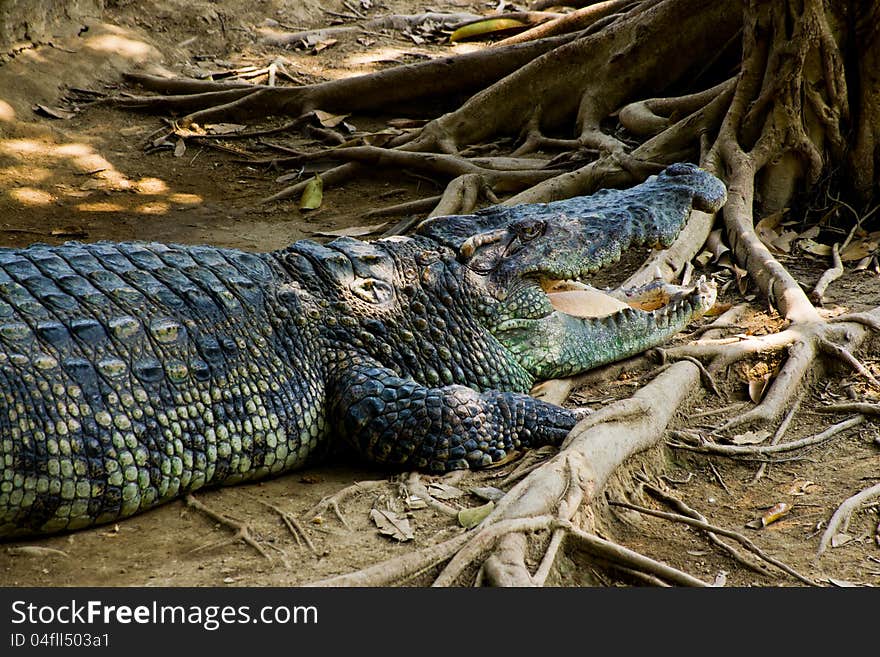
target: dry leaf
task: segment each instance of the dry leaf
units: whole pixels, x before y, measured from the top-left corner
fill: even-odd
[[[337,115],[320,110],[315,110],[313,113],[323,127],[330,128],[336,127],[344,121],[349,115],[347,114]]]
[[[788,514],[791,509],[791,505],[785,502],[781,502],[774,505],[761,516],[761,523],[763,527],[765,527],[770,524],[777,521]]]
[[[844,533],[838,533],[833,536],[831,540],[831,547],[834,548],[840,547],[854,540],[854,536]]]
[[[711,251],[706,250],[697,255],[694,259],[696,260],[701,267],[705,267],[713,258],[713,255]]]
[[[713,317],[718,316],[729,310],[733,304],[731,303],[726,303],[716,302],[705,314],[706,317]]]
[[[840,252],[841,261],[849,261],[860,260],[874,253],[880,244],[875,240],[858,240],[850,243],[845,249]]]
[[[54,556],[58,556],[68,558],[69,556],[66,552],[54,548],[39,546],[26,545],[22,546],[13,546],[6,549],[7,554],[14,556],[26,556],[44,558]]]
[[[448,500],[455,499],[464,495],[464,491],[454,486],[438,482],[432,482],[427,485],[428,492],[435,498],[441,500]]]
[[[758,444],[765,441],[771,435],[770,431],[764,430],[758,431],[748,431],[744,433],[736,435],[731,438],[731,442],[738,445]]]
[[[815,482],[803,479],[797,479],[792,483],[786,493],[793,496],[802,496],[807,494],[807,488],[815,485]]]
[[[450,41],[454,43],[459,41],[489,36],[501,32],[507,32],[513,29],[521,29],[527,26],[526,24],[515,19],[505,18],[497,18],[478,21],[458,28],[449,37]]]
[[[820,229],[818,223],[797,236],[800,239],[809,239],[814,240],[820,233]]]
[[[321,206],[323,198],[323,183],[320,176],[316,175],[306,184],[301,197],[299,207],[302,210],[314,210]]]
[[[760,402],[770,382],[770,375],[767,375],[761,379],[749,381],[748,386],[749,397],[756,404]]]
[[[491,513],[495,506],[494,501],[490,501],[481,506],[462,509],[458,514],[458,521],[461,526],[469,529],[477,525]]]
[[[845,588],[856,587],[861,587],[865,585],[857,583],[851,581],[829,577],[827,581],[831,584],[837,587]]]
[[[391,119],[386,122],[389,127],[401,129],[410,128],[419,128],[425,125],[427,121],[423,119],[418,119],[398,118],[396,119]]]
[[[327,48],[334,46],[339,41],[335,39],[328,39],[323,41],[318,42],[311,51],[311,54],[316,54]]]
[[[415,495],[409,495],[404,499],[404,503],[408,509],[413,510],[417,510],[427,508],[427,502],[419,496]]]
[[[174,157],[181,157],[185,154],[186,150],[186,144],[184,139],[179,138],[175,144],[174,153]]]
[[[504,491],[495,487],[489,486],[484,487],[472,487],[468,489],[470,493],[482,499],[490,501],[497,502],[505,495]]]
[[[802,239],[797,242],[799,248],[804,251],[811,254],[824,257],[830,256],[832,252],[832,247],[828,245],[815,242],[811,239]]]
[[[88,236],[88,232],[85,228],[77,226],[68,226],[64,227],[58,227],[51,229],[50,234],[55,237],[84,238]]]
[[[38,114],[51,118],[64,120],[72,118],[76,114],[75,112],[58,108],[38,104],[33,107],[33,111]]]
[[[769,248],[774,249],[773,242],[779,238],[780,234],[780,226],[782,218],[787,210],[782,210],[767,216],[760,220],[755,226],[755,232],[761,241]]]
[[[380,533],[391,537],[401,542],[412,540],[414,536],[409,520],[392,511],[383,511],[373,508],[370,512],[370,517],[376,525]]]
[[[387,227],[389,222],[384,223],[340,229],[338,230],[314,231],[313,234],[318,236],[335,237],[349,236],[352,237],[361,237],[370,235],[378,232]]]
[[[214,124],[207,124],[204,126],[206,133],[218,135],[239,133],[245,130],[247,126],[242,124],[228,123],[218,123]]]

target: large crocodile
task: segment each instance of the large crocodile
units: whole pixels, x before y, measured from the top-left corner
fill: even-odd
[[[275,252],[255,254],[230,249],[139,242],[47,245],[0,251],[0,538],[49,533],[118,520],[200,488],[262,478],[299,467],[326,453],[332,435],[340,435],[371,461],[437,472],[489,465],[524,447],[559,442],[574,425],[577,413],[525,395],[536,380],[570,375],[659,345],[712,305],[715,287],[704,283],[672,293],[669,305],[649,312],[628,305],[603,318],[586,318],[554,309],[560,281],[576,281],[615,261],[633,244],[669,245],[693,207],[713,213],[727,198],[723,183],[692,165],[676,164],[634,188],[543,204],[491,208],[472,214],[423,221],[413,236],[366,242],[344,237],[323,245],[307,239]],[[583,284],[569,282],[561,295],[576,298]]]

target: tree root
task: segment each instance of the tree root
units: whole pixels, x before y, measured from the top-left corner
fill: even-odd
[[[198,547],[192,550],[193,553],[219,548],[241,540],[261,554],[265,558],[271,561],[271,557],[252,535],[248,524],[225,514],[218,513],[197,499],[192,494],[188,494],[184,500],[187,507],[194,508],[215,521],[231,529],[235,532],[234,536],[209,544]]]
[[[676,509],[680,515],[699,521],[709,526],[708,520],[700,513],[686,504],[681,500],[648,483],[644,483],[642,488],[653,497]],[[745,557],[733,546],[720,539],[715,531],[707,531],[706,535],[710,542],[721,549],[737,562],[753,571],[763,574],[768,574],[768,570],[763,565],[755,563]]]
[[[304,514],[304,517],[314,520],[316,518],[323,517],[328,511],[332,511],[347,530],[351,531],[351,528],[340,509],[340,505],[346,498],[365,492],[374,491],[388,486],[388,482],[383,480],[373,480],[369,481],[356,482],[330,496],[322,498],[318,503]]]
[[[745,536],[740,533],[710,524],[702,520],[684,515],[659,511],[623,502],[611,502],[611,504],[636,511],[643,514],[685,524],[713,534],[719,534],[736,540],[752,553],[802,582],[812,586],[817,586],[816,582],[802,575],[795,570],[778,560],[768,555]]]
[[[264,500],[258,500],[259,502],[273,510],[278,514],[296,542],[298,547],[305,545],[316,557],[320,554],[316,547],[300,522],[290,513],[285,511],[279,507]]]
[[[670,447],[701,453],[737,457],[765,456],[789,452],[822,444],[841,433],[864,422],[865,418],[861,415],[856,415],[848,419],[833,425],[820,433],[796,440],[769,445],[729,445],[705,443],[697,444],[690,444],[678,441],[668,441]]]
[[[837,534],[846,532],[853,513],[862,505],[880,496],[880,482],[852,496],[843,502],[834,513],[829,521],[828,525],[820,540],[820,544],[816,556],[819,557],[826,551],[832,540]]]

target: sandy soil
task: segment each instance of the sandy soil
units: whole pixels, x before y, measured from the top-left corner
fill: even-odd
[[[327,192],[321,209],[305,214],[295,202],[259,203],[280,188],[274,174],[221,150],[191,147],[179,157],[168,151],[145,155],[144,146],[163,125],[158,118],[93,106],[60,120],[35,113],[34,106],[68,109],[71,89],[113,90],[121,86],[121,72],[134,69],[190,74],[250,65],[263,66],[281,56],[287,68],[305,80],[327,79],[404,61],[415,53],[434,57],[456,48],[447,44],[417,44],[402,35],[371,34],[360,42],[348,37],[318,53],[271,49],[258,43],[258,29],[270,19],[284,26],[323,26],[332,18],[313,2],[234,0],[189,3],[184,0],[109,1],[104,23],[92,24],[77,37],[24,51],[0,68],[0,241],[5,247],[70,239],[148,239],[269,250],[322,231],[376,223],[363,217],[367,210],[438,193],[437,182],[400,174],[358,180]],[[338,456],[327,465],[257,484],[199,493],[199,500],[217,510],[250,521],[252,533],[269,557],[238,541],[227,543],[232,532],[179,501],[113,526],[0,546],[0,585],[107,585],[112,586],[297,585],[346,572],[449,538],[462,530],[455,520],[428,509],[406,510],[404,487],[394,474]],[[844,544],[813,560],[823,525],[841,501],[877,480],[880,464],[877,427],[870,423],[792,461],[771,466],[759,481],[751,483],[758,465],[698,457],[660,447],[621,473],[622,481],[640,468],[664,479],[673,492],[716,524],[746,533],[767,552],[822,582],[880,584],[877,505],[864,509],[853,518]],[[797,586],[790,577],[748,571],[711,546],[700,531],[627,512],[611,511],[606,528],[619,542],[711,581],[723,573],[729,586]],[[593,567],[583,555],[566,550],[550,582],[555,585],[631,584]],[[880,287],[874,274],[855,272],[834,283],[828,292],[832,302],[870,307],[880,303]],[[790,438],[812,434],[834,420],[808,411],[817,401],[847,394],[838,377],[818,386],[789,432]],[[400,543],[379,534],[368,515],[372,508],[409,513],[415,539]],[[631,393],[641,373],[632,372],[602,389],[578,391],[575,402],[595,407]],[[340,504],[347,526],[331,511],[308,513],[321,499],[361,481],[375,481]],[[466,476],[456,487],[496,486],[515,464]],[[793,505],[789,515],[757,531],[745,526],[780,501]],[[802,283],[814,284],[825,263],[799,257],[791,261]],[[315,550],[287,531],[278,510],[298,517]],[[777,320],[757,308],[746,330],[764,332],[777,328]],[[735,400],[747,398],[741,372],[732,372],[724,388]],[[686,411],[688,417],[730,404],[707,396]],[[412,3],[388,1],[366,10],[373,17]],[[450,9],[480,11],[480,3],[446,1],[437,4]],[[482,501],[468,493],[447,502],[455,506],[477,506]],[[703,420],[707,426],[719,425],[732,411],[722,411]],[[321,2],[326,10],[346,12],[341,2]],[[409,582],[418,586],[430,582],[430,572]],[[349,118],[353,124],[366,126],[377,119]],[[22,549],[32,546],[60,551]]]

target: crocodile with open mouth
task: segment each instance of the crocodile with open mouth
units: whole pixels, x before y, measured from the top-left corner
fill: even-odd
[[[342,237],[324,245],[304,239],[276,252],[258,253],[211,247],[136,242],[48,245],[0,249],[0,537],[46,534],[115,521],[204,487],[255,480],[299,468],[326,454],[335,436],[345,440],[372,462],[436,472],[488,466],[525,447],[562,442],[579,414],[527,395],[535,381],[575,374],[661,344],[713,305],[715,287],[702,280],[692,289],[661,285],[662,306],[655,288],[618,295],[604,316],[594,316],[597,294],[581,280],[616,261],[632,245],[670,245],[694,208],[713,213],[725,202],[726,190],[720,180],[690,164],[675,164],[635,187],[544,204],[497,206],[468,215],[433,218],[422,222],[412,236],[365,241]]]

